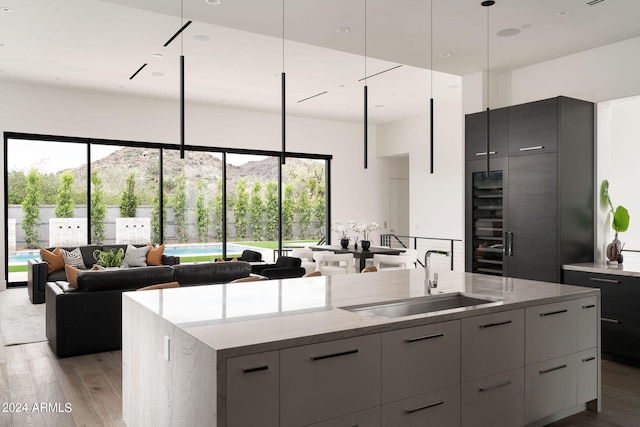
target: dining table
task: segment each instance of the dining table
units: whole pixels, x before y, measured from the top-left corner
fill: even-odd
[[[354,255],[354,258],[359,260],[359,268],[358,272],[361,272],[366,266],[366,259],[371,258],[376,254],[393,255],[398,255],[406,251],[404,248],[371,247],[369,249],[365,250],[360,246],[355,247],[354,245],[350,245],[345,248],[340,245],[312,245],[308,247],[315,251],[331,251],[337,254],[343,254],[350,253]]]

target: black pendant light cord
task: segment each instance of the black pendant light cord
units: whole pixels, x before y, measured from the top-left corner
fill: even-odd
[[[364,93],[363,91],[364,99],[364,169],[368,169],[368,99],[367,74],[367,0],[364,0],[364,73],[365,77],[364,82]]]
[[[433,0],[431,0],[430,3],[430,52],[430,119],[430,173],[433,174],[434,172],[434,109],[433,86]]]
[[[285,0],[282,0],[282,62],[281,85],[281,133],[282,137],[281,146],[281,163],[283,166],[286,162],[286,84],[285,61]]]
[[[490,84],[489,65],[490,43],[489,44],[490,36],[490,22],[489,7],[496,3],[492,0],[491,0],[481,2],[481,6],[487,7],[486,22],[487,22],[486,33],[486,49],[487,55],[486,62],[487,68],[486,72],[487,78],[487,82],[486,86],[487,90],[486,125],[486,176],[489,176],[490,170]]]
[[[180,159],[185,159],[185,85],[184,54],[183,35],[182,31],[180,35],[181,39],[180,72]],[[183,25],[184,18],[183,9],[183,0],[181,0],[181,25]]]

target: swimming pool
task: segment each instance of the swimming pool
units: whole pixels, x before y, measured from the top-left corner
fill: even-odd
[[[196,244],[174,245],[166,245],[164,252],[165,254],[175,256],[210,256],[222,255],[222,244],[219,243],[215,244]],[[34,250],[32,251],[21,251],[8,257],[8,261],[9,265],[25,265],[29,259],[40,257],[40,252]],[[227,244],[227,254],[241,254],[245,247],[231,244]]]

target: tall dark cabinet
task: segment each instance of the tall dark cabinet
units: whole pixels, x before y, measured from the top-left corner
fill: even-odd
[[[560,283],[562,264],[594,261],[594,103],[563,97],[558,97],[489,111],[489,121],[486,112],[467,115],[465,121],[466,201],[466,271]],[[487,121],[489,125],[489,146],[487,151]]]

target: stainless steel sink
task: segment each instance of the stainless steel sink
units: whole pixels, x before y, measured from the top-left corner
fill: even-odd
[[[378,316],[390,318],[394,318],[445,310],[474,306],[497,302],[494,300],[484,299],[470,296],[460,293],[449,293],[451,294],[431,295],[403,300],[379,303],[346,307],[341,307],[342,309],[368,316]]]

